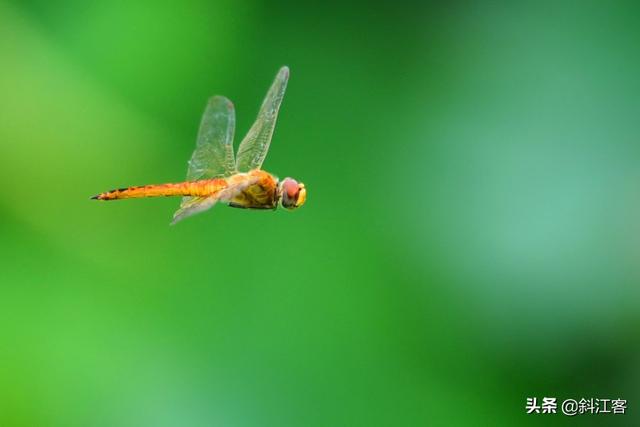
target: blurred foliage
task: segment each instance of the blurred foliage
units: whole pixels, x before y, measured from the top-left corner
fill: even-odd
[[[637,335],[640,226],[639,157],[640,106],[638,6],[633,2],[361,2],[308,4],[290,1],[82,2],[0,1],[0,313],[0,426],[279,426],[556,425],[567,421],[562,415],[525,416],[525,398],[534,396],[626,398],[630,408],[626,416],[582,416],[581,423],[591,425],[637,424],[640,343]],[[179,201],[165,198],[99,204],[88,199],[94,193],[121,186],[182,181],[206,98],[222,93],[234,101],[238,115],[236,141],[246,132],[278,67],[287,64],[292,74],[265,169],[306,182],[309,202],[296,213],[247,211],[220,207],[170,228],[168,222]]]

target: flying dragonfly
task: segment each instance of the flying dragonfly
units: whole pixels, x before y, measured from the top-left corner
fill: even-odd
[[[113,190],[96,195],[91,199],[106,200],[167,196],[183,196],[180,207],[174,214],[172,224],[213,207],[218,202],[224,203],[231,207],[253,209],[275,209],[280,205],[290,211],[304,205],[306,198],[306,190],[304,184],[288,177],[280,181],[272,174],[261,169],[269,148],[281,103],[283,99],[289,76],[289,69],[285,66],[280,69],[262,104],[256,120],[238,147],[237,156],[234,157],[233,143],[235,124],[235,111],[232,102],[224,96],[214,96],[209,99],[201,121],[195,149],[188,163],[187,180],[183,182],[154,185],[136,186]]]

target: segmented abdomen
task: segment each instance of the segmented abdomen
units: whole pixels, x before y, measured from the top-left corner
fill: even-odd
[[[169,196],[181,196],[208,197],[215,194],[227,186],[227,180],[220,178],[216,179],[154,185],[136,186],[125,188],[116,189],[96,195],[91,199],[104,200],[114,200],[130,198],[158,197]]]

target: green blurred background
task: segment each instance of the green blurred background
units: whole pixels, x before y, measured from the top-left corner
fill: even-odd
[[[570,419],[562,415],[525,415],[525,397],[628,399],[627,415],[578,416],[580,425],[639,425],[640,315],[637,308],[640,246],[640,143],[640,8],[632,2],[313,2],[277,1],[99,2],[0,1],[0,426],[156,426],[410,426],[561,425]],[[169,227],[178,199],[154,199],[107,203],[90,202],[89,196],[116,187],[183,180],[206,99],[216,93],[233,99],[238,114],[236,141],[246,133],[279,66],[291,67],[291,77],[265,170],[304,181],[309,191],[308,203],[296,213],[248,211],[221,207]]]

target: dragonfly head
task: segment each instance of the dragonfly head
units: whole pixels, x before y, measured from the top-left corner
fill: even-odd
[[[306,202],[306,190],[303,183],[299,183],[295,180],[291,178],[285,178],[280,184],[280,189],[281,203],[284,208],[292,210],[301,206]]]

